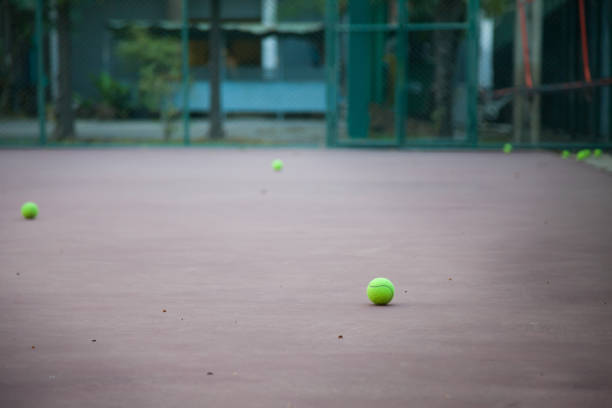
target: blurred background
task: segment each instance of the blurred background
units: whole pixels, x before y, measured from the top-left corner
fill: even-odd
[[[0,145],[118,145],[147,144],[323,146],[494,147],[509,142],[526,147],[609,147],[612,130],[611,71],[612,0],[100,0],[0,0]]]

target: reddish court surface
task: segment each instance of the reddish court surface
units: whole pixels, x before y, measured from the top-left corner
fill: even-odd
[[[546,153],[443,153],[323,150],[238,150],[128,149],[124,150],[0,151],[0,407],[492,407],[612,407],[612,174]],[[370,306],[366,296],[367,281],[381,275],[394,281],[397,293],[390,307]],[[28,199],[38,202],[41,212],[35,222],[20,219],[19,206]],[[278,156],[285,161],[285,171],[274,174],[269,163]]]

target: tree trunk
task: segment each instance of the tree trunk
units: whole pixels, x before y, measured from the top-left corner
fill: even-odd
[[[209,56],[210,76],[210,125],[209,136],[213,139],[220,139],[224,137],[223,133],[221,111],[221,96],[220,92],[221,82],[221,74],[220,70],[221,54],[220,5],[220,0],[211,0],[211,24],[209,42],[209,48],[210,52]]]
[[[455,74],[455,70],[458,63],[457,56],[459,41],[463,32],[456,30],[436,30],[433,34],[433,39],[435,70],[433,89],[434,93],[434,120],[438,131],[438,135],[442,137],[452,137],[453,133],[453,79]],[[448,1],[438,0],[438,5],[436,11],[436,22],[458,22],[463,21],[465,14],[465,5],[463,1],[457,0]]]
[[[72,82],[70,16],[70,2],[66,0],[57,2],[57,23],[59,62],[58,85],[58,97],[56,103],[56,109],[57,121],[55,129],[55,136],[56,140],[69,140],[74,138],[74,114],[72,106]]]

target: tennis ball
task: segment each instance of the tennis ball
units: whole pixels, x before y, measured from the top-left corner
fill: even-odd
[[[505,143],[503,147],[503,151],[505,154],[509,154],[511,153],[513,148],[511,144],[509,143]]]
[[[569,157],[570,156],[570,152],[567,150],[563,150],[561,154],[562,158],[565,159]]]
[[[276,171],[280,171],[282,170],[284,165],[283,164],[282,160],[278,159],[275,159],[272,163],[272,168]]]
[[[596,157],[600,157],[602,154],[602,150],[600,149],[595,149],[593,153],[593,156]]]
[[[374,278],[369,284],[367,290],[367,295],[370,300],[373,303],[377,305],[385,305],[389,303],[392,299],[394,294],[394,287],[391,281],[385,278]]]
[[[577,161],[581,161],[586,159],[591,155],[591,151],[588,149],[585,149],[581,150],[577,153],[576,158]]]
[[[38,208],[36,204],[32,202],[27,202],[23,204],[21,208],[21,212],[24,218],[29,219],[34,219],[38,214]]]

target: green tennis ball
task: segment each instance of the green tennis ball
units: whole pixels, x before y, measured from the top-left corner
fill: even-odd
[[[280,171],[282,170],[284,165],[283,164],[282,160],[278,159],[275,159],[272,163],[272,168],[276,171]]]
[[[593,156],[596,157],[600,157],[602,154],[602,150],[600,149],[595,149],[593,153]]]
[[[36,204],[32,202],[27,202],[23,204],[21,208],[21,212],[24,218],[29,219],[34,219],[38,214],[38,208]]]
[[[394,286],[391,281],[385,278],[376,278],[369,282],[367,290],[367,295],[371,302],[377,305],[385,305],[389,303],[392,299],[394,295]]]
[[[513,148],[511,144],[509,143],[505,143],[503,147],[503,151],[505,154],[509,154],[511,153]]]
[[[570,152],[567,150],[563,150],[561,155],[563,159],[565,159],[569,157],[570,156]]]
[[[581,161],[586,159],[591,155],[591,151],[588,149],[585,149],[581,150],[577,153],[576,158],[577,161]]]

